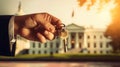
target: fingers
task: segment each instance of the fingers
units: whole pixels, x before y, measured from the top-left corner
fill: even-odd
[[[47,13],[37,13],[39,14],[34,14],[30,15],[30,17],[26,19],[25,24],[26,28],[33,30],[33,31],[35,31],[30,33],[34,33],[37,35],[34,35],[38,37],[34,39],[38,39],[36,40],[39,41],[43,43],[47,42],[45,41],[48,40],[52,40],[54,37],[54,33],[55,35],[56,31],[58,29],[62,29],[60,28],[62,24],[60,20],[57,18]],[[55,28],[57,27],[57,29]]]
[[[52,17],[52,22],[51,23],[55,25],[59,25],[58,26],[62,24],[62,22],[57,18],[53,16]]]
[[[22,28],[20,33],[23,37],[27,37],[27,36],[31,34],[29,33],[31,33],[29,29],[26,28]]]
[[[46,41],[46,39],[41,33],[37,33],[38,41],[42,42],[43,43],[47,42]]]
[[[52,40],[54,37],[54,35],[50,32],[46,30],[44,33],[44,35],[47,39]]]
[[[39,33],[40,32],[37,33],[38,41],[43,42],[41,43],[45,43],[47,39],[48,40],[52,40],[54,37],[54,36],[51,32],[47,31],[44,31],[43,34]]]
[[[55,28],[52,24],[48,23],[46,23],[45,25],[44,23],[44,28],[50,32],[54,33],[55,32]]]
[[[47,30],[53,33],[55,32],[55,26],[59,27],[62,23],[61,22],[59,19],[47,13],[39,13],[41,14],[37,14],[33,16],[33,18],[36,22],[42,26]]]
[[[44,15],[45,20],[50,21],[51,21],[51,16],[47,14]]]

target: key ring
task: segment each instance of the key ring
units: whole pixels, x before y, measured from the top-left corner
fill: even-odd
[[[65,24],[62,23],[61,25],[62,27],[66,27]]]
[[[68,36],[68,30],[67,32],[65,24],[60,25],[62,26],[62,28],[60,32],[59,33],[59,37],[63,39],[66,39]]]
[[[62,23],[60,26],[60,27],[55,26],[56,31],[55,35],[56,33],[56,36],[59,36],[59,33],[65,28],[65,24]],[[61,27],[63,28],[60,28]]]

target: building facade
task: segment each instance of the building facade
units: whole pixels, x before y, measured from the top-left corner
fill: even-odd
[[[73,53],[71,54],[78,53],[93,54],[106,54],[111,53],[112,49],[112,48],[109,43],[110,41],[111,40],[105,37],[104,38],[104,34],[105,30],[103,29],[96,29],[91,27],[89,28],[85,28],[72,23],[73,24],[69,24],[67,27],[67,28],[69,35],[68,33],[68,38],[66,40],[67,44],[65,46],[63,41],[61,38],[57,38],[51,41],[47,41],[47,43],[43,44],[42,44],[38,42],[33,42],[31,41],[30,43],[29,54],[46,54],[57,53]],[[66,46],[66,52],[65,52],[65,48]]]
[[[109,43],[111,40],[105,37],[104,35],[105,29],[97,29],[90,27],[92,28],[86,28],[85,32],[84,33],[84,39],[85,37],[84,41],[85,39],[84,48],[87,48],[88,52],[88,53],[93,54],[107,54],[112,53],[112,47]]]

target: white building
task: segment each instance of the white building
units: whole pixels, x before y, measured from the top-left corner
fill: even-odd
[[[84,36],[85,40],[84,38],[85,42],[84,40],[85,44],[84,42],[84,48],[87,48],[88,52],[88,53],[93,54],[107,54],[112,52],[112,47],[109,43],[111,40],[105,37],[104,35],[105,29],[96,29],[92,27],[88,28],[87,27],[84,33]]]
[[[109,43],[111,41],[108,38],[104,37],[104,34],[105,30],[103,29],[97,29],[90,27],[92,28],[85,28],[72,23],[73,24],[68,25],[67,28],[67,29],[69,33],[69,35],[67,39],[67,52],[64,52],[64,44],[62,39],[58,38],[56,38],[56,39],[52,41],[51,41],[46,42],[48,43],[42,44],[38,42],[31,42],[30,45],[29,54],[43,54],[58,53],[81,53],[96,54],[106,54],[111,53],[112,49],[112,48]]]

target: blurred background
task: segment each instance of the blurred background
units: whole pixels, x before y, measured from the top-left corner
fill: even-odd
[[[42,43],[30,41],[23,38],[18,35],[17,38],[16,52],[16,56],[22,55],[26,55],[26,57],[24,56],[21,57],[24,58],[28,58],[42,56],[46,56],[47,54],[51,56],[55,55],[65,57],[68,55],[76,55],[75,57],[80,58],[81,55],[84,55],[81,57],[88,55],[88,57],[92,55],[94,56],[94,57],[104,55],[104,59],[105,58],[112,55],[113,57],[109,58],[112,59],[114,57],[119,56],[120,50],[120,13],[119,15],[120,9],[120,1],[118,0],[0,0],[0,15],[24,15],[34,13],[46,12],[49,13],[58,18],[65,24],[69,34],[68,33],[67,43],[65,47],[63,41],[61,38],[57,38],[51,41],[47,41],[47,43],[42,44]],[[107,66],[110,67],[111,65]],[[69,57],[72,58],[74,58],[73,57]],[[66,48],[66,53],[65,51]]]

